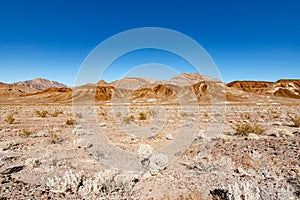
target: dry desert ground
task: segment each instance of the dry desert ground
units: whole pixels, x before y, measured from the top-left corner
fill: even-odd
[[[300,199],[300,131],[296,116],[300,116],[299,104],[233,104],[212,106],[208,105],[140,105],[136,104],[120,105],[105,104],[92,106],[82,105],[75,109],[72,105],[40,104],[34,105],[2,104],[0,111],[0,199],[235,199]],[[109,145],[102,145],[100,137],[106,137],[105,142],[125,153],[120,155],[109,151]],[[170,151],[175,153],[173,158],[167,155]],[[131,169],[131,155],[136,155],[132,159],[133,164]]]

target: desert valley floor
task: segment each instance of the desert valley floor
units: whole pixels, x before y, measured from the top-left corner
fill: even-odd
[[[299,104],[232,104],[215,106],[203,105],[114,105],[80,106],[80,111],[69,105],[2,105],[0,112],[0,199],[300,199],[300,128],[296,127],[292,117],[300,116]],[[122,151],[139,155],[143,171],[124,170],[105,165],[100,161],[118,156],[104,151],[95,152],[101,148],[92,136],[97,136],[97,131],[103,133],[110,143]],[[176,152],[176,159],[171,160],[159,150],[175,142],[180,130],[192,135],[192,139],[186,148]],[[215,127],[221,127],[223,131],[211,134]],[[119,164],[126,166],[126,161],[120,160]]]
[[[258,200],[291,199],[300,199],[300,80],[281,79],[275,82],[253,81],[235,81],[229,84],[197,74],[182,73],[169,80],[157,80],[145,78],[126,78],[110,83],[101,80],[95,84],[88,84],[70,88],[57,82],[43,79],[36,79],[12,84],[0,83],[0,199],[158,199]]]

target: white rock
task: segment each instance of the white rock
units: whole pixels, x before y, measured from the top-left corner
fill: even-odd
[[[278,126],[282,126],[282,122],[276,121],[278,122],[274,122],[273,125]]]
[[[144,157],[148,157],[153,153],[153,149],[152,146],[151,146],[147,144],[140,144],[139,146],[138,153],[144,156]]]
[[[46,135],[45,131],[38,131],[36,134],[37,137],[45,137]]]
[[[293,133],[292,133],[289,131],[285,129],[278,129],[277,132],[281,137],[293,137],[294,136]]]
[[[90,134],[89,131],[82,129],[75,129],[71,132],[74,134],[79,135],[89,135]]]
[[[149,170],[152,175],[154,175],[158,174],[160,170],[162,170],[166,168],[168,164],[168,156],[161,153],[156,153],[158,154],[151,155],[149,159]]]
[[[53,128],[53,132],[61,132],[61,129],[57,128]]]
[[[252,140],[259,140],[260,139],[258,135],[253,133],[249,133],[251,134],[248,134],[247,139]]]
[[[77,129],[81,129],[83,127],[80,125],[75,125],[76,130]]]
[[[199,130],[197,133],[196,137],[199,139],[201,139],[205,137],[205,131],[203,130]]]
[[[166,137],[167,140],[173,140],[173,138],[172,134],[167,134]]]
[[[98,124],[100,125],[98,126],[102,127],[106,127],[108,125],[104,122]]]
[[[78,138],[78,139],[74,141],[75,145],[77,145],[81,147],[88,148],[92,147],[94,145],[85,139],[83,138]]]

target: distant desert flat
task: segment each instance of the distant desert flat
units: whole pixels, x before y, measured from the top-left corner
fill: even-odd
[[[300,199],[300,80],[279,80],[275,82],[253,81],[235,81],[228,84],[199,74],[180,74],[169,80],[158,80],[142,78],[126,78],[110,83],[101,80],[97,83],[73,87],[49,80],[39,79],[11,84],[0,83],[0,198],[6,199],[163,199],[244,199],[285,199]],[[111,146],[116,147],[116,152],[112,151]],[[136,170],[131,170],[131,166],[137,166]],[[239,196],[248,194],[247,198]]]

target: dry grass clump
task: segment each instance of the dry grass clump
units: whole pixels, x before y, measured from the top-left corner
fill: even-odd
[[[28,137],[32,135],[33,133],[32,132],[27,130],[28,129],[23,129],[21,135],[19,136],[24,137]]]
[[[82,113],[77,112],[75,115],[75,117],[81,119],[83,117]]]
[[[251,119],[251,115],[248,113],[241,113],[240,116],[242,119],[250,120]]]
[[[57,144],[62,142],[62,140],[58,135],[58,134],[53,131],[49,131],[50,143],[51,144]]]
[[[134,121],[135,119],[136,118],[132,115],[128,116],[127,116],[123,118],[123,122],[125,122],[127,124]]]
[[[235,128],[234,126],[235,134],[238,135],[246,135],[251,133],[258,134],[262,134],[266,131],[265,130],[262,126],[255,124],[247,123],[243,123],[241,124],[236,124]]]
[[[157,111],[153,109],[149,109],[148,112],[151,117],[156,117],[158,113],[157,112]]]
[[[140,112],[139,115],[139,120],[147,120],[147,116],[146,113],[142,112]]]
[[[117,112],[116,115],[117,117],[121,117],[122,113],[121,112]]]
[[[300,127],[300,117],[294,117],[292,118],[292,122],[293,122],[295,127]]]
[[[10,124],[13,124],[15,120],[15,119],[12,114],[11,114],[7,116],[5,120],[7,122]]]
[[[54,113],[50,114],[52,117],[57,117],[61,114],[63,114],[63,111],[59,110],[61,111],[56,110]]]
[[[48,111],[44,110],[40,111],[38,110],[35,111],[36,115],[38,115],[40,117],[44,117],[42,118],[46,117],[46,116],[48,113]]]
[[[73,119],[67,119],[66,121],[66,125],[72,125],[76,124],[76,121]]]
[[[103,117],[107,116],[107,112],[104,110],[103,109],[100,113]]]

